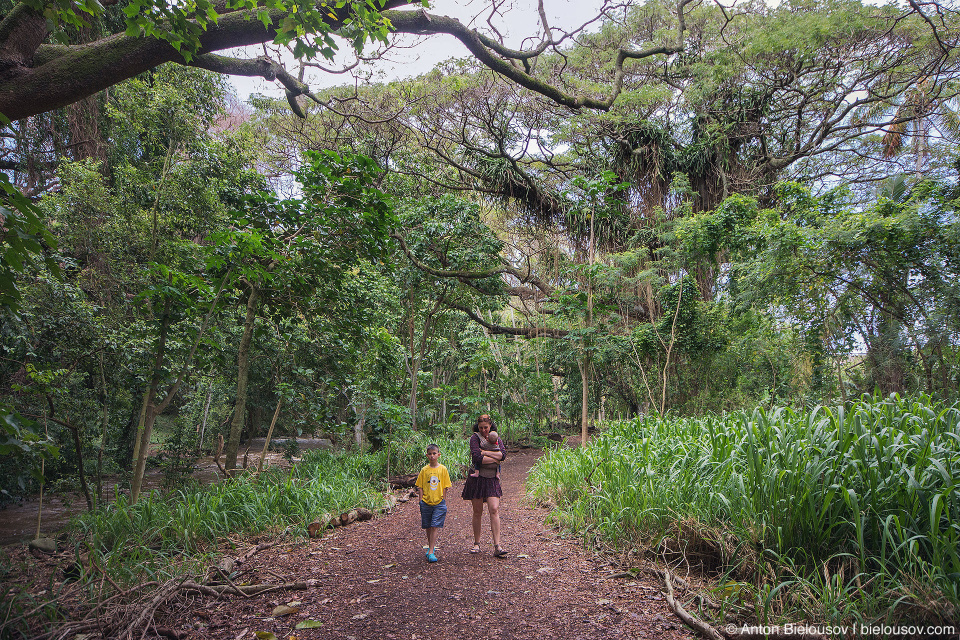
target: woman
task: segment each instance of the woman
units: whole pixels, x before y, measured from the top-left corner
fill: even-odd
[[[500,464],[504,461],[506,454],[502,438],[497,439],[499,451],[484,451],[481,447],[481,437],[485,440],[487,436],[495,427],[489,415],[484,414],[479,416],[473,429],[474,433],[470,439],[470,447],[473,464],[479,471],[479,477],[468,476],[465,483],[462,494],[463,499],[471,501],[473,510],[472,521],[474,544],[470,552],[477,553],[481,552],[480,542],[483,508],[484,503],[487,504],[494,547],[494,556],[503,557],[507,555],[500,545],[500,527],[499,508],[502,490],[498,474]]]

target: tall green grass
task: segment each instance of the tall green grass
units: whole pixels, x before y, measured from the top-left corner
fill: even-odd
[[[162,562],[165,552],[199,552],[206,545],[231,536],[285,531],[292,535],[306,535],[306,525],[323,513],[340,513],[360,506],[375,510],[382,507],[388,456],[392,474],[417,472],[425,462],[425,449],[430,439],[422,434],[415,434],[403,443],[395,443],[374,453],[316,451],[305,454],[300,463],[287,470],[269,469],[259,475],[251,474],[207,487],[193,486],[166,494],[154,492],[144,496],[131,508],[123,495],[103,509],[81,515],[75,524],[84,543],[105,554],[137,547],[156,550]],[[440,443],[444,461],[450,469],[452,478],[458,478],[460,466],[469,460],[465,441],[447,440]]]
[[[219,543],[264,533],[283,535],[293,541],[307,536],[306,526],[323,513],[338,514],[360,506],[375,510],[383,507],[388,461],[391,475],[417,472],[426,463],[425,450],[429,442],[438,442],[442,451],[442,462],[448,466],[452,479],[458,479],[469,462],[467,439],[438,438],[417,432],[374,453],[318,451],[307,453],[299,463],[286,471],[275,467],[260,474],[244,473],[232,480],[205,487],[193,484],[168,493],[154,492],[143,495],[135,506],[128,506],[123,495],[98,510],[78,516],[68,527],[82,573],[78,579],[85,584],[91,602],[103,597],[101,576],[95,566],[105,571],[119,586],[130,586],[146,580],[163,580],[187,574],[202,574],[211,554],[217,551]],[[27,584],[21,591],[7,594],[11,599],[0,619],[0,638],[6,633],[22,633],[29,638],[38,621],[21,621],[9,629],[6,622],[35,607]],[[58,617],[55,606],[47,620]]]
[[[925,397],[911,399],[868,397],[847,407],[819,407],[799,412],[786,408],[689,419],[642,418],[612,424],[586,448],[576,450],[556,449],[544,457],[531,473],[528,483],[532,495],[557,502],[559,518],[570,526],[615,543],[682,552],[703,560],[727,580],[749,581],[758,619],[789,611],[833,623],[897,619],[958,621],[960,600],[960,490],[960,405],[943,406]]]

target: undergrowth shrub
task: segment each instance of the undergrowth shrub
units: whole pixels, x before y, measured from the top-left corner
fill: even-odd
[[[955,479],[960,477],[960,405],[941,405],[927,397],[907,399],[867,397],[846,407],[817,407],[802,412],[784,408],[680,419],[649,416],[612,424],[584,449],[552,449],[531,472],[527,485],[535,498],[556,503],[555,517],[568,528],[627,549],[634,546],[697,563],[717,580],[719,593],[750,590],[754,617],[765,622],[778,616],[801,615],[833,625],[895,620],[960,623],[960,521],[960,494]]]
[[[306,536],[308,524],[323,513],[340,513],[360,506],[375,510],[383,507],[388,455],[391,474],[415,473],[426,463],[425,446],[436,439],[415,432],[411,437],[373,453],[315,451],[307,453],[298,464],[288,469],[270,468],[259,474],[243,473],[235,479],[208,486],[189,485],[165,494],[157,491],[142,495],[136,505],[129,507],[124,496],[98,510],[80,515],[71,525],[78,552],[93,552],[101,565],[122,581],[135,581],[156,571],[170,571],[171,565],[202,561],[204,554],[224,538],[265,533]],[[468,461],[467,443],[462,439],[438,441],[443,453],[441,461],[448,466],[453,480],[461,476],[460,470]]]
[[[205,487],[190,481],[175,491],[143,494],[135,506],[128,506],[124,495],[96,510],[78,516],[67,529],[77,561],[71,582],[57,581],[61,588],[75,580],[81,584],[87,600],[92,603],[104,598],[102,569],[110,578],[111,584],[124,588],[150,581],[161,583],[172,578],[203,574],[220,542],[228,539],[232,545],[240,538],[266,532],[294,539],[307,537],[307,525],[322,514],[338,514],[360,506],[375,510],[383,507],[388,467],[390,475],[416,473],[426,463],[425,452],[428,443],[435,442],[442,448],[442,462],[448,466],[452,480],[460,478],[470,459],[466,438],[445,438],[412,431],[403,439],[372,453],[317,451],[307,453],[298,464],[288,469],[270,468],[261,473],[245,472],[232,480]],[[0,615],[0,637],[32,637],[38,626],[52,625],[64,617],[57,605],[53,582],[44,589],[26,583],[11,587],[4,595],[4,613]],[[6,579],[11,573],[0,555],[0,579]],[[33,590],[45,596],[49,601],[34,595]]]

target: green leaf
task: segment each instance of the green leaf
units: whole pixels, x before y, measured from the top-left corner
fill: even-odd
[[[263,23],[264,28],[269,29],[272,24],[272,20],[268,11],[260,11],[257,17]]]
[[[315,620],[304,620],[296,625],[294,629],[307,629],[318,628],[323,626],[323,622]]]

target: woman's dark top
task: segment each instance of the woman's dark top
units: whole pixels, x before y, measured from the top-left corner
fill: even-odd
[[[495,477],[477,477],[467,476],[462,493],[462,498],[466,500],[481,499],[485,501],[489,497],[502,497],[502,490],[499,478]],[[482,468],[482,461],[483,451],[480,447],[479,435],[475,432],[470,439],[471,458],[476,468]],[[501,462],[507,457],[502,437],[498,441],[498,446],[504,456]]]

